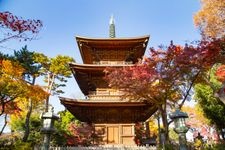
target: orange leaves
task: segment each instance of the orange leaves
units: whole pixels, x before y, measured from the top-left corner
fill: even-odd
[[[221,65],[220,68],[219,66],[216,72],[216,75],[219,81],[224,82],[225,80],[225,65]]]
[[[24,91],[25,91],[23,87],[25,85],[22,80],[22,75],[23,71],[22,67],[17,64],[7,60],[2,60],[1,64],[0,65],[0,74],[1,72],[0,81],[0,108],[1,112],[0,114],[7,113],[11,113],[16,110],[17,110],[16,107],[11,107],[13,106],[17,106],[12,103],[12,102],[16,97],[21,96],[22,96]]]
[[[13,114],[17,115],[20,114],[21,109],[19,108],[16,102],[11,101],[5,105],[5,113],[8,114]]]
[[[50,95],[42,89],[44,88],[39,87],[41,86],[35,85],[28,85],[27,89],[26,94],[27,99],[31,99],[33,102],[33,103],[37,103],[42,102]]]

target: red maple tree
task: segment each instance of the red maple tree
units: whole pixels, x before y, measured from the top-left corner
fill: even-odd
[[[216,63],[224,61],[221,48],[221,41],[213,40],[211,41],[200,41],[196,46],[190,45],[186,45],[183,47],[172,43],[167,47],[161,47],[158,49],[150,48],[150,56],[143,59],[143,61],[130,67],[113,68],[113,67],[108,68],[105,70],[106,74],[106,79],[111,87],[122,89],[124,92],[124,96],[129,98],[132,101],[143,101],[154,104],[158,109],[160,111],[164,128],[166,132],[166,138],[168,141],[168,122],[167,117],[168,107],[173,108],[176,106],[182,107],[185,101],[191,98],[191,94],[193,85],[198,82],[205,82],[204,78],[210,68]]]
[[[0,37],[0,43],[2,43],[7,41],[10,39],[29,40],[30,40],[34,39],[36,35],[40,30],[42,27],[43,26],[41,21],[39,20],[29,19],[25,20],[20,17],[16,16],[11,13],[7,11],[5,12],[0,12],[0,28],[4,29],[2,31],[1,29],[2,35],[1,33],[2,37]]]
[[[68,132],[69,130],[70,134],[65,135],[66,140],[67,138],[67,145],[74,146],[80,145],[84,146],[88,146],[92,144],[92,137],[94,133],[94,129],[93,126],[90,125],[86,123],[79,123],[73,122],[68,125]]]

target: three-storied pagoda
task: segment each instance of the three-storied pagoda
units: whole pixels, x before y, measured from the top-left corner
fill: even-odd
[[[134,129],[135,122],[144,122],[156,111],[156,107],[150,104],[139,102],[132,102],[126,99],[121,99],[122,91],[110,88],[104,79],[105,73],[103,72],[106,67],[117,67],[132,66],[144,55],[149,38],[149,36],[130,38],[115,38],[115,27],[113,17],[110,20],[110,38],[96,38],[76,37],[76,39],[84,64],[73,63],[69,64],[75,78],[81,90],[86,97],[85,100],[72,99],[60,97],[61,103],[78,119],[83,122],[86,122],[94,124],[96,134],[99,136],[98,144],[118,144],[133,145],[135,144],[134,139],[135,134]]]

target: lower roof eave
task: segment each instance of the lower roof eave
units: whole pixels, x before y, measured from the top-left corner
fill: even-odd
[[[142,102],[121,102],[123,101],[115,102],[95,102],[86,100],[79,100],[71,99],[60,97],[61,102],[66,108],[69,111],[79,120],[83,122],[96,123],[130,123],[143,122],[150,118],[157,110],[157,107],[153,105],[144,103]]]
[[[103,107],[122,106],[137,106],[135,107],[142,106],[151,106],[153,105],[148,103],[142,102],[138,102],[122,101],[123,100],[119,101],[96,101],[83,99],[83,100],[67,98],[63,97],[59,97],[60,100],[62,104],[65,104],[73,106],[95,106],[99,107],[99,106]]]

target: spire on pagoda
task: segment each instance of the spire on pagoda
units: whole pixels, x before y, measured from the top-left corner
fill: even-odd
[[[109,36],[111,38],[115,38],[115,26],[114,21],[115,23],[114,18],[112,14],[110,20],[109,25],[110,23]]]

